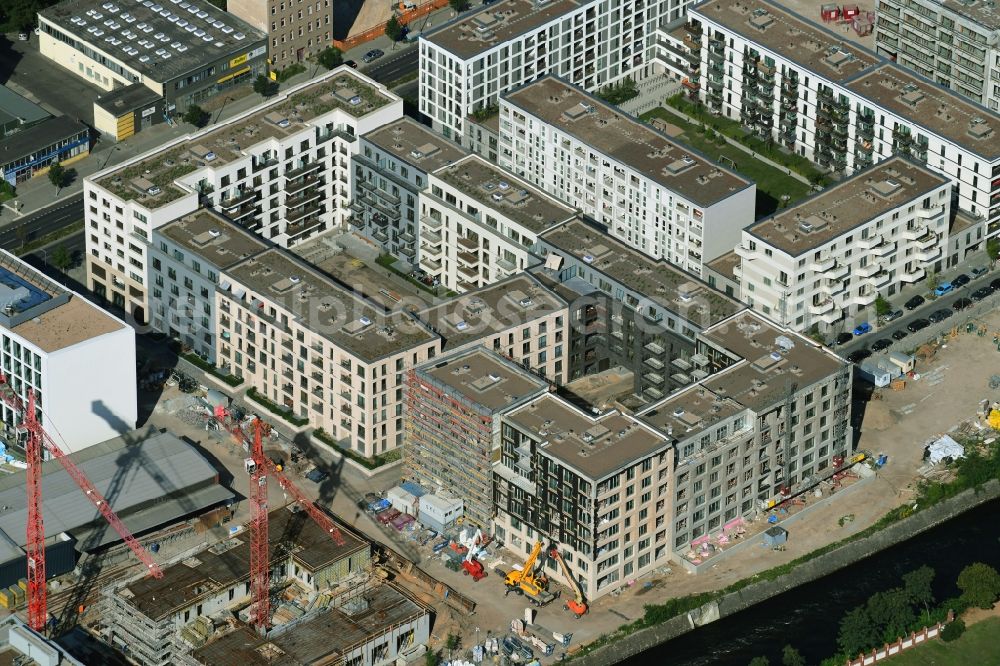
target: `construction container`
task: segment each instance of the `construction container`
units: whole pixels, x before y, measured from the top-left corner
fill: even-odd
[[[26,578],[23,578],[19,579],[17,584],[20,588],[26,592],[28,588],[28,582]]]
[[[7,609],[11,609],[14,605],[11,597],[7,590],[0,590],[0,607]]]
[[[821,17],[824,22],[827,22],[839,20],[840,16],[840,8],[837,4],[825,4],[821,6]]]
[[[392,507],[402,513],[416,515],[418,507],[418,497],[399,486],[389,489],[386,493],[386,497],[391,503]]]
[[[419,512],[418,517],[421,524],[440,533],[445,532],[447,528],[455,524],[456,520],[464,514],[464,504],[462,500],[438,495],[425,495],[419,498]]]

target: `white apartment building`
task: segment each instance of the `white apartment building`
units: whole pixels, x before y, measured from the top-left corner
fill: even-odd
[[[741,262],[734,269],[744,302],[780,324],[798,331],[815,330],[825,332],[838,322],[840,328],[873,305],[879,295],[889,299],[905,286],[924,279],[928,271],[939,272],[947,262],[951,183],[945,178],[907,159],[893,156],[808,199],[748,227],[735,251]]]
[[[135,370],[135,334],[133,329],[74,292],[67,290],[6,251],[0,251],[0,367],[12,391],[26,403],[29,389],[34,392],[43,427],[65,453],[73,452],[116,437],[133,429],[137,419],[137,390]],[[12,430],[23,418],[1,403],[0,414],[10,442],[17,441]]]
[[[689,10],[701,42],[699,96],[712,111],[740,121],[743,125],[828,168],[848,174],[883,160],[893,154],[906,154],[951,179],[958,208],[979,219],[987,237],[1000,233],[1000,116],[862,47],[845,43],[841,37],[800,17],[769,0],[710,0]]]
[[[403,101],[375,82],[345,66],[299,86],[232,119],[175,140],[134,159],[84,179],[88,285],[141,322],[148,318],[148,249],[153,230],[208,205],[237,224],[287,248],[307,238],[343,226],[349,214],[351,157],[358,149],[358,136],[402,116]]]
[[[739,242],[741,229],[754,221],[756,184],[696,154],[693,150],[562,80],[548,76],[501,97],[499,164],[606,226],[611,235],[656,259],[662,258],[701,278],[703,264],[728,251]]]
[[[467,117],[476,111],[498,105],[498,95],[549,73],[556,74],[592,92],[629,75],[638,78],[646,72],[655,29],[660,21],[681,18],[688,3],[683,0],[607,0],[502,0],[443,25],[429,34],[420,36],[420,111],[431,117],[434,129],[460,144],[466,136]]]
[[[530,250],[540,233],[575,217],[574,210],[476,155],[471,155],[458,162],[441,168],[430,174],[427,187],[420,195],[419,248],[420,268],[438,279],[446,288],[462,293],[480,288],[521,272],[537,262]]]
[[[321,428],[340,445],[368,458],[400,446],[403,434],[403,399],[404,373],[412,367],[438,355],[442,346],[439,337],[405,311],[390,312],[349,290],[280,248],[272,248],[222,271],[216,295],[217,364],[230,373],[244,378],[247,384],[276,405],[287,407],[295,417],[306,419],[310,427]]]
[[[1000,15],[991,1],[959,0],[880,0],[877,4],[878,19],[875,34],[875,47],[877,52],[888,57],[933,81],[995,111],[1000,107]]]
[[[215,291],[222,271],[270,247],[267,242],[217,213],[202,208],[195,213],[173,221],[153,231],[153,239],[149,249],[150,325],[212,364],[216,359],[216,329]]]

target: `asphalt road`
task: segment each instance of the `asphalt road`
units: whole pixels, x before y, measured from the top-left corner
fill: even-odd
[[[0,247],[16,253],[23,242],[18,233],[24,233],[23,240],[27,243],[60,229],[74,222],[84,220],[83,196],[82,192],[71,199],[64,200],[24,218],[20,218],[0,229]],[[5,210],[3,220],[7,220],[11,213]],[[25,232],[18,232],[23,228]]]
[[[870,349],[872,343],[883,338],[891,340],[892,333],[899,330],[905,331],[908,336],[899,343],[905,347],[912,347],[911,337],[919,341],[925,339],[929,333],[941,326],[949,328],[959,322],[965,322],[964,316],[969,310],[958,311],[939,325],[934,324],[916,333],[910,333],[905,327],[917,318],[926,318],[935,311],[944,308],[949,308],[959,298],[969,298],[972,292],[1000,277],[1000,271],[991,271],[979,278],[974,279],[968,284],[934,300],[927,299],[923,305],[912,311],[906,311],[901,302],[892,304],[905,313],[902,317],[860,337],[856,337],[848,344],[834,348],[839,354],[845,357],[852,352],[862,348]],[[986,301],[991,302],[997,298],[996,293]]]
[[[361,67],[363,72],[380,83],[387,84],[397,80],[417,71],[418,67],[418,54],[419,50],[415,45],[402,53],[387,52],[383,58],[369,65]]]

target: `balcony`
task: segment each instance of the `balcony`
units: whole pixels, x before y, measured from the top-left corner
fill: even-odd
[[[438,219],[431,216],[421,216],[420,221],[422,230],[425,229],[436,230],[440,229],[442,225],[442,221]]]
[[[220,208],[225,211],[239,206],[245,202],[251,201],[255,199],[256,194],[254,190],[250,189],[238,193],[232,197],[220,201]]]
[[[315,161],[303,165],[299,167],[286,172],[282,175],[288,180],[295,179],[320,169],[322,165],[320,161]]]
[[[287,208],[295,208],[306,204],[317,199],[321,198],[322,194],[319,190],[315,190],[293,197],[286,197],[284,204]]]
[[[478,266],[480,262],[479,255],[471,252],[461,252],[457,254],[457,258],[459,261],[459,266]]]
[[[226,213],[231,220],[236,221],[240,220],[258,212],[255,205],[243,205]]]
[[[286,214],[286,218],[289,223],[294,223],[315,214],[322,212],[322,207],[320,204],[310,205],[299,210],[289,211]]]
[[[456,271],[470,280],[479,280],[479,272],[477,269],[467,266],[459,265]]]
[[[425,240],[431,245],[435,246],[440,245],[442,238],[441,234],[423,227],[420,231],[420,235],[421,239]]]
[[[814,315],[821,315],[829,313],[833,311],[835,307],[834,301],[830,298],[826,298],[816,303],[808,305],[809,314]]]
[[[920,225],[902,230],[901,235],[904,240],[914,241],[928,232],[927,226]]]
[[[870,276],[869,281],[873,288],[878,289],[888,285],[891,281],[890,273],[887,271],[881,270]]]
[[[399,252],[404,255],[408,257],[411,261],[415,257],[416,253],[412,246],[403,246],[399,248]]]
[[[372,235],[375,240],[381,243],[385,243],[388,242],[388,234],[383,230],[380,229],[375,231]]]
[[[880,265],[874,261],[864,266],[857,268],[855,271],[858,275],[864,278],[869,278],[882,270]]]
[[[478,240],[474,238],[468,237],[463,237],[458,239],[457,244],[461,247],[469,251],[473,252],[477,252],[479,249]]]
[[[660,344],[654,341],[645,344],[644,347],[645,350],[657,355],[661,355],[665,353],[665,348]]]
[[[860,306],[868,306],[875,302],[878,296],[878,292],[876,290],[872,289],[868,294],[856,294],[851,296],[845,303],[845,305]]]
[[[441,269],[442,265],[441,261],[437,259],[425,256],[422,254],[420,261],[420,267],[429,273],[436,274]]]
[[[883,257],[890,254],[896,250],[896,242],[884,242],[871,248],[871,253],[877,257]]]
[[[918,250],[915,256],[917,260],[927,263],[937,261],[942,255],[942,250],[940,246],[936,245],[929,248]]]
[[[826,257],[821,259],[814,259],[809,266],[810,270],[817,272],[824,272],[835,267],[837,261],[832,257]]]
[[[643,362],[646,365],[656,370],[662,370],[664,367],[664,363],[655,357],[646,357]]]
[[[850,265],[838,263],[835,267],[823,272],[823,277],[828,280],[833,281],[842,279],[850,273]]]
[[[404,232],[399,235],[399,240],[404,243],[411,244],[416,240],[413,234],[408,232]]]
[[[906,269],[900,277],[903,282],[914,283],[919,281],[925,278],[926,273],[924,267],[916,268],[911,268]]]
[[[318,183],[322,182],[320,177],[316,176],[311,176],[297,181],[288,181],[284,188],[287,195],[292,195]]]
[[[916,246],[922,250],[927,250],[934,247],[938,241],[938,237],[935,232],[927,231],[926,234],[916,239],[915,242]]]
[[[867,250],[881,243],[883,240],[881,235],[870,235],[866,238],[859,238],[855,240],[855,242],[859,248]]]
[[[316,218],[307,218],[299,222],[292,224],[287,224],[285,232],[290,238],[306,234],[320,227],[324,224],[323,220]]]

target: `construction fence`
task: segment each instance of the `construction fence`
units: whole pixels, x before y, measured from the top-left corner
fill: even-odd
[[[395,15],[401,25],[408,25],[412,22],[448,5],[448,0],[433,0],[399,12]],[[332,44],[343,52],[375,39],[385,34],[385,24],[375,26],[355,35],[350,36],[344,40],[334,40]]]

